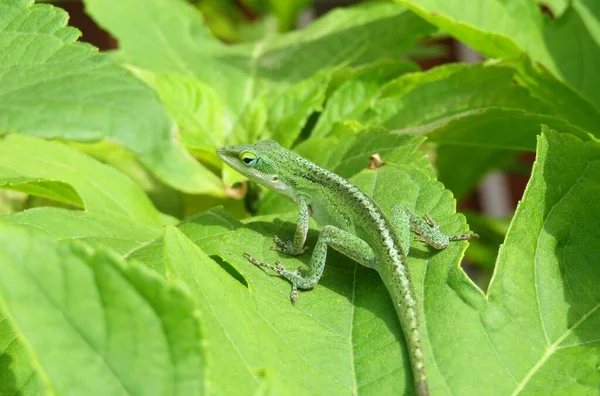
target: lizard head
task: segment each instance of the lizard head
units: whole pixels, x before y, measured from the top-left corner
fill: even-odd
[[[254,181],[270,189],[281,193],[293,199],[293,175],[286,171],[296,155],[282,147],[276,141],[270,140],[266,140],[254,144],[225,146],[217,149],[217,154],[221,160],[249,179]]]

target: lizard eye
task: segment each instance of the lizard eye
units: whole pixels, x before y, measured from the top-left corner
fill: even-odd
[[[246,165],[251,166],[255,165],[257,161],[257,157],[254,153],[247,151],[240,153],[240,160]]]

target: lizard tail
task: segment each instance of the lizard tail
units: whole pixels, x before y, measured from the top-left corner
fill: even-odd
[[[427,383],[426,381],[421,381],[416,384],[416,391],[418,396],[428,396],[430,395]]]
[[[389,266],[385,265],[380,270],[380,274],[386,286],[393,301],[398,318],[403,331],[408,349],[416,391],[418,396],[428,396],[429,394],[426,372],[425,371],[425,361],[423,351],[421,345],[421,329],[418,318],[417,305],[417,301],[407,267],[401,263],[395,263]]]

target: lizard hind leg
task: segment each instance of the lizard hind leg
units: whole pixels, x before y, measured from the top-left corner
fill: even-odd
[[[308,290],[316,286],[322,275],[325,265],[328,247],[331,247],[352,259],[365,266],[372,268],[376,268],[377,263],[374,252],[368,244],[363,240],[345,231],[333,226],[328,225],[323,227],[313,251],[308,269],[304,274],[300,273],[300,267],[293,271],[287,270],[278,259],[275,266],[261,262],[255,259],[247,253],[243,255],[254,265],[274,271],[281,277],[287,279],[292,285],[292,291],[290,295],[291,302],[295,304],[298,298],[298,289]]]

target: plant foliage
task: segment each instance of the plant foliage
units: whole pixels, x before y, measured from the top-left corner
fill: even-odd
[[[231,187],[242,179],[219,163],[214,150],[221,145],[272,139],[348,179],[372,196],[388,215],[397,202],[432,216],[447,234],[466,232],[465,217],[455,213],[455,198],[468,194],[487,171],[507,165],[521,151],[537,152],[531,178],[500,249],[489,289],[484,293],[459,266],[468,243],[455,243],[439,253],[414,240],[408,262],[419,300],[431,394],[595,394],[600,387],[600,225],[600,100],[596,66],[600,63],[600,8],[594,0],[552,1],[481,1],[474,7],[463,0],[372,2],[331,12],[302,29],[280,34],[267,29],[254,40],[225,45],[214,36],[196,7],[182,0],[84,0],[87,13],[119,41],[119,50],[107,55],[77,40],[80,32],[67,25],[68,15],[57,7],[25,0],[0,0],[0,189],[26,194],[25,210],[10,210],[0,216],[0,394],[184,394],[410,394],[414,392],[405,344],[389,296],[376,273],[334,252],[328,259],[323,279],[313,291],[301,293],[298,305],[289,304],[290,284],[247,263],[243,251],[269,263],[279,259],[289,268],[307,265],[309,253],[293,259],[270,250],[273,235],[291,235],[295,227],[294,205],[273,193],[260,193],[250,184],[245,204],[238,200],[245,190]],[[476,65],[450,64],[423,71],[405,56],[419,41],[442,29],[490,58]],[[290,2],[289,9],[272,0],[263,10],[273,12],[284,32],[306,1]],[[377,152],[386,165],[370,170],[368,158]],[[319,226],[312,224],[307,245],[314,246]],[[542,13],[539,2],[553,15]]]

